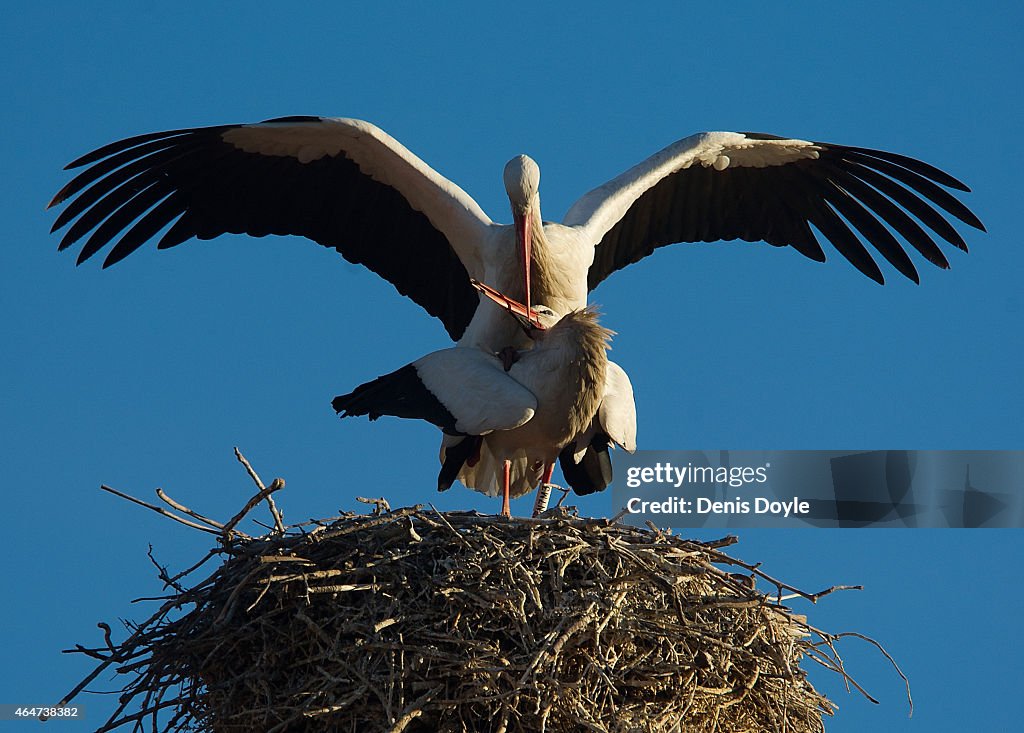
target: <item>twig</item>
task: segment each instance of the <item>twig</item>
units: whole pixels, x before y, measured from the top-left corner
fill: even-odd
[[[118,652],[113,654],[99,665],[54,706],[58,708],[65,706],[104,670],[113,663],[122,660],[122,654]],[[168,601],[148,620],[137,628],[120,646],[120,650],[130,649],[139,638],[143,636],[143,632],[152,622],[161,617],[175,605],[175,601]]]
[[[196,512],[174,500],[169,496],[160,488],[155,489],[157,496],[174,509],[186,514],[216,529],[223,530],[223,525],[221,523],[206,517]]]
[[[106,485],[101,485],[100,489],[152,510],[162,515],[188,526],[213,535],[219,536],[222,533],[209,527],[188,520],[160,507],[114,489]],[[241,535],[247,538],[247,535]]]
[[[147,556],[158,571],[158,576],[160,580],[164,582],[164,587],[171,587],[179,594],[183,594],[186,592],[184,588],[171,579],[165,566],[160,565],[153,555],[153,545],[150,543],[147,550]]]
[[[912,717],[914,708],[909,679],[901,669],[893,657],[888,652],[881,643],[872,638],[857,632],[843,632],[838,634],[832,635],[832,638],[837,639],[847,636],[855,637],[867,642],[877,648],[887,659],[904,682],[906,690],[906,694],[909,706],[909,712],[908,717]]]
[[[459,540],[465,547],[471,547],[467,540],[456,530],[445,516],[445,515],[438,511],[432,503],[429,505],[432,511],[451,532],[453,536]]]
[[[270,493],[265,495],[269,510],[274,520],[275,528],[279,534],[283,534],[285,531],[282,514],[278,509]],[[234,447],[234,453],[236,457],[242,464],[261,492],[265,491],[265,486],[247,459],[243,456],[238,447]],[[281,481],[280,489],[284,487],[284,483],[283,479],[275,479],[274,483]]]
[[[390,729],[388,733],[402,733],[412,720],[422,715],[424,705],[443,688],[439,686],[430,690],[412,703]]]
[[[779,595],[776,597],[779,602],[784,601],[799,597],[811,600],[811,602],[815,602],[825,596],[837,591],[852,590],[863,590],[863,585],[836,585],[813,594],[799,593],[792,593],[785,595]]]
[[[284,479],[276,478],[269,487],[264,488],[258,493],[250,498],[241,511],[225,524],[222,531],[225,536],[233,532],[247,538],[248,536],[233,528],[245,517],[245,515],[263,500],[273,493],[285,487]]]
[[[760,564],[750,564],[715,551],[710,551],[714,561],[739,566],[745,569],[776,587],[778,591],[776,599],[780,602],[784,599],[781,591],[786,590],[792,593],[785,598],[801,597],[815,604],[819,598],[838,590],[862,590],[864,586],[834,586],[818,593],[808,593],[776,579],[760,570]],[[709,563],[707,567],[712,567]]]
[[[374,505],[373,515],[378,516],[383,513],[391,512],[391,508],[389,502],[384,497],[376,498],[367,498],[356,496],[355,500],[362,503]]]
[[[98,622],[97,627],[104,631],[104,641],[111,654],[116,654],[117,650],[112,642],[111,633],[111,627],[104,622]]]

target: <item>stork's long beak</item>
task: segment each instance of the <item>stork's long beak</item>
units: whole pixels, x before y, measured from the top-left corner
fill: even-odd
[[[517,240],[517,251],[523,265],[525,294],[525,307],[530,309],[531,301],[531,280],[532,244],[531,219],[529,209],[521,213],[513,212],[513,218],[514,228]]]
[[[526,329],[545,330],[545,326],[540,322],[538,313],[525,305],[508,297],[499,291],[483,283],[471,278],[470,282],[476,289],[500,306],[507,309],[520,323]]]

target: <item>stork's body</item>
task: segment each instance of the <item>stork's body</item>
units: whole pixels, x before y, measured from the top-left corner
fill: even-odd
[[[604,391],[607,366],[607,343],[612,333],[598,324],[593,308],[585,308],[562,317],[545,330],[533,331],[534,348],[521,351],[507,372],[499,356],[483,349],[458,347],[435,352],[334,399],[333,406],[343,417],[367,415],[372,419],[385,415],[426,420],[443,429],[448,437],[450,455],[442,455],[442,474],[455,471],[466,485],[493,496],[501,485],[504,489],[503,513],[508,513],[507,499],[529,492],[550,475],[550,469],[564,448],[586,431],[596,417]],[[464,444],[471,447],[454,458],[454,447]],[[475,460],[478,452],[489,457],[486,461]],[[458,460],[454,467],[448,465],[449,460]],[[439,488],[447,488],[441,478]]]
[[[604,393],[609,332],[597,324],[595,312],[588,308],[571,313],[557,322],[531,350],[524,351],[506,374],[533,394],[538,406],[530,421],[512,430],[497,430],[484,436],[482,447],[499,463],[510,462],[510,495],[515,498],[533,490],[542,480],[550,477],[550,470],[564,447],[577,437],[583,435],[596,415]],[[496,492],[496,475],[479,464],[462,468],[459,477],[463,484],[493,496]],[[486,400],[486,393],[479,398]]]

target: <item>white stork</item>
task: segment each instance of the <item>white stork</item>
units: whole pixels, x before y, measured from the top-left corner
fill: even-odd
[[[613,333],[599,325],[593,306],[574,311],[559,319],[550,309],[539,305],[531,309],[483,286],[482,292],[517,315],[526,334],[534,343],[533,349],[518,351],[508,364],[496,353],[477,348],[451,348],[434,352],[334,399],[331,405],[343,417],[368,415],[372,421],[383,415],[426,420],[441,428],[450,437],[439,477],[439,490],[448,489],[457,474],[466,486],[496,496],[493,479],[501,466],[502,515],[510,516],[509,499],[532,490],[539,482],[549,482],[556,457],[578,437],[585,434],[594,422],[605,391],[608,341]],[[475,462],[483,447],[498,463],[493,466]]]

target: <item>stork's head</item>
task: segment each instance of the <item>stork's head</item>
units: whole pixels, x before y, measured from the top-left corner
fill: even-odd
[[[520,324],[530,338],[536,340],[540,335],[549,330],[560,321],[560,316],[547,306],[540,304],[535,304],[530,309],[530,316],[519,318]]]
[[[514,214],[525,213],[535,205],[539,188],[540,173],[538,165],[529,157],[525,155],[519,155],[509,160],[504,169],[503,178],[505,187]]]
[[[503,175],[504,184],[511,204],[518,254],[523,267],[525,298],[525,304],[528,310],[531,302],[530,277],[532,250],[532,235],[531,228],[540,222],[538,193],[540,176],[539,166],[532,159],[525,155],[519,155],[510,160],[505,167]]]

